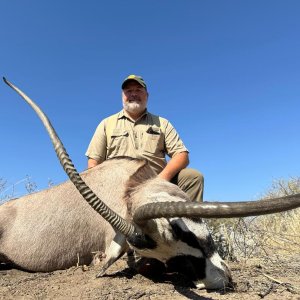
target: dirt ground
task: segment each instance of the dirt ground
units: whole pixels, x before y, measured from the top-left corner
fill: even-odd
[[[236,286],[235,290],[224,292],[210,292],[194,288],[186,278],[177,274],[166,274],[158,278],[146,278],[139,274],[135,274],[127,268],[126,259],[122,259],[109,269],[111,275],[98,279],[94,278],[100,267],[88,267],[84,266],[74,267],[69,269],[46,273],[30,273],[14,269],[0,270],[0,299],[98,299],[102,300],[121,299],[136,299],[147,300],[170,299],[174,300],[183,299],[249,299],[253,300],[258,299],[274,300],[281,299],[300,299],[300,254],[295,257],[289,257],[264,260],[248,260],[247,262],[229,263]]]

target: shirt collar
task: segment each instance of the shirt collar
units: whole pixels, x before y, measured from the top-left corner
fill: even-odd
[[[120,111],[118,115],[118,119],[126,118],[131,120],[133,121],[135,121],[131,119],[129,115],[128,115],[124,109]],[[139,119],[134,122],[138,121],[148,114],[147,108],[144,113],[141,115]]]

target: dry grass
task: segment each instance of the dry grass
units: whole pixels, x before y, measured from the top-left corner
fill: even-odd
[[[233,219],[229,221],[224,219],[218,226],[213,228],[213,235],[219,251],[223,258],[233,261],[237,261],[246,260],[254,257],[259,258],[274,257],[274,255],[291,255],[296,252],[298,253],[300,248],[300,209],[288,212],[253,218],[247,218]]]
[[[228,260],[237,261],[246,260],[250,258],[260,258],[267,259],[271,257],[284,255],[287,256],[299,253],[300,245],[300,209],[270,215],[248,218],[230,219],[222,219],[207,222],[211,230],[219,251],[222,257]],[[270,190],[262,196],[262,200],[282,196],[299,193],[300,191],[300,178],[290,178],[288,181],[280,179],[274,181]]]
[[[268,252],[282,254],[286,255],[296,253],[294,252],[299,252],[300,246],[300,209],[295,210],[280,214],[270,216],[266,216],[257,220],[257,231],[264,235],[265,245],[268,251]]]

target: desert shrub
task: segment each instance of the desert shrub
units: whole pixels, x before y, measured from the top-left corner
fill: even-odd
[[[7,186],[7,182],[4,178],[0,177],[0,204],[1,204],[10,199],[9,195],[6,192]]]
[[[0,176],[0,193],[4,190],[6,185],[6,181],[2,178]]]
[[[3,203],[15,198],[22,196],[24,194],[29,194],[34,192],[37,191],[37,184],[32,180],[30,176],[26,175],[27,176],[23,179],[22,179],[15,183],[9,185],[6,180],[2,177],[0,177],[0,204],[4,204]],[[21,184],[21,189],[25,189],[25,192],[20,193],[20,191],[18,194],[18,188]]]
[[[247,259],[253,257],[270,257],[270,255],[292,254],[294,251],[299,252],[300,244],[300,208],[295,210],[269,215],[255,217],[211,220],[207,221],[209,227],[216,244],[217,249],[222,257],[225,259],[234,261],[235,260]],[[300,193],[300,178],[293,177],[288,180],[279,179],[274,181],[270,189],[261,196],[261,201],[271,198]]]
[[[264,237],[266,244],[265,251],[269,254],[275,252],[279,254],[289,254],[295,252],[293,251],[299,252],[300,246],[300,208],[293,210],[271,215],[268,215],[257,219],[256,226],[256,231],[261,233]],[[300,193],[300,177],[297,178],[293,177],[289,180],[279,179],[274,181],[270,190],[263,195],[263,199],[267,199]]]

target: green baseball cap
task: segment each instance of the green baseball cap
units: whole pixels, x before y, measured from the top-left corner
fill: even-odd
[[[146,84],[144,80],[141,76],[135,75],[129,75],[129,76],[125,78],[122,84],[122,88],[123,90],[125,85],[128,81],[132,81],[133,80],[137,82],[138,83],[147,90],[147,88]]]

